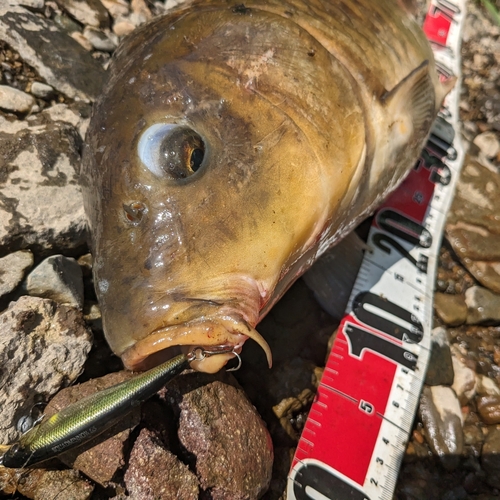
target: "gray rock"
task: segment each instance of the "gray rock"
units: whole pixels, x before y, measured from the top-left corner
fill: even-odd
[[[500,396],[500,389],[496,382],[492,379],[479,373],[476,377],[476,386],[477,394],[484,396],[492,396],[496,395]]]
[[[31,9],[31,10],[42,11],[45,5],[45,0],[8,0],[9,5],[17,5]]]
[[[30,95],[24,92],[9,86],[4,85],[0,85],[0,108],[4,110],[19,113],[29,113],[35,104],[35,99]]]
[[[500,294],[500,218],[491,215],[500,213],[500,178],[496,172],[467,157],[458,182],[454,199],[448,215],[446,230],[447,238],[456,254],[467,269],[482,285]]]
[[[459,402],[453,390],[449,387],[439,386],[429,387],[425,386],[422,392],[420,403],[419,412],[421,420],[424,426],[426,440],[433,452],[440,458],[443,465],[448,469],[453,469],[458,466],[460,455],[462,454],[464,442],[462,426],[462,416]]]
[[[500,142],[494,132],[488,131],[480,134],[474,138],[473,142],[487,158],[495,158],[500,151]]]
[[[454,295],[436,292],[434,296],[434,306],[436,313],[445,324],[451,326],[458,326],[466,322],[467,316],[467,307],[463,295]]]
[[[78,130],[79,135],[81,138],[85,137],[86,131],[88,127],[90,119],[90,105],[81,103],[80,104],[88,108],[83,110],[77,108],[75,104],[71,106],[61,103],[46,108],[41,114],[42,117],[46,117],[50,121],[62,121],[70,124]]]
[[[81,139],[73,126],[62,122],[40,124],[18,121],[10,122],[0,117],[0,245],[7,249],[28,247],[44,252],[61,251],[83,245],[86,239],[86,223],[78,175],[80,160]]]
[[[36,81],[32,83],[31,88],[31,93],[37,97],[44,99],[47,99],[54,95],[54,90],[52,86],[45,84],[44,83]]]
[[[33,254],[29,251],[19,251],[8,255],[0,259],[0,297],[1,297],[10,293],[17,287],[24,277],[25,271],[33,265]]]
[[[496,294],[485,288],[478,286],[474,286],[465,291],[465,300],[468,309],[467,322],[469,324],[500,323],[500,295]]]
[[[66,257],[62,255],[55,255],[47,258],[38,265],[28,276],[26,286],[27,291],[29,295],[38,297],[47,298],[63,304],[67,304],[82,309],[84,298],[83,278],[81,268],[75,259]]]
[[[84,323],[81,313],[75,309],[46,299],[24,296],[16,302],[12,302],[7,310],[0,315],[0,443],[8,443],[14,441],[18,435],[15,425],[21,416],[28,414],[38,394],[48,397],[56,393],[62,385],[70,384],[79,376],[92,345],[92,335]]]
[[[38,16],[21,7],[10,6],[0,3],[0,39],[6,42],[19,53],[24,61],[33,67],[48,84],[69,97],[92,101],[99,95],[102,87],[105,72],[101,65],[88,54],[77,42],[73,40],[52,21]]]
[[[168,385],[167,398],[179,415],[178,436],[182,447],[186,452],[187,463],[195,469],[202,489],[210,492],[212,500],[233,500],[258,499],[267,489],[271,479],[273,456],[272,443],[265,425],[243,391],[227,373],[220,373],[214,376],[201,373],[186,373],[176,378]]]
[[[83,35],[92,45],[96,50],[107,52],[112,52],[116,49],[117,45],[116,41],[113,40],[102,31],[91,27],[86,27],[84,30]]]
[[[432,329],[431,340],[431,354],[425,381],[425,384],[430,386],[443,385],[447,385],[451,386],[454,378],[454,374],[451,354],[445,328],[439,327]]]
[[[98,0],[56,0],[56,3],[78,21],[82,24],[96,27],[103,26],[101,27],[108,26],[109,22],[108,14],[102,3]]]
[[[493,426],[488,428],[488,433],[485,439],[482,451],[481,464],[487,475],[486,482],[496,489],[500,488],[500,429]]]
[[[158,438],[148,429],[142,429],[134,445],[130,456],[129,465],[124,478],[131,499],[138,500],[197,500],[199,489],[197,477],[177,457],[167,450]]]

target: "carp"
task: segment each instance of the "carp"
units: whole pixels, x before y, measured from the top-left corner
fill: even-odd
[[[119,48],[109,68],[109,78],[95,106],[84,149],[82,184],[94,259],[94,278],[107,341],[128,369],[146,369],[193,347],[232,346],[237,353],[249,337],[261,344],[271,364],[270,348],[255,327],[284,292],[318,257],[347,234],[394,190],[414,165],[450,84],[439,82],[430,45],[402,0],[250,0],[243,4],[230,0],[200,0],[156,19],[134,32]],[[234,355],[230,353],[191,363],[195,370],[217,372]]]

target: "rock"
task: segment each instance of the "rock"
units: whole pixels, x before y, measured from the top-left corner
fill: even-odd
[[[145,0],[131,0],[131,9],[133,13],[139,19],[139,25],[151,19],[152,17],[151,11],[149,9]]]
[[[129,461],[129,465],[124,478],[131,499],[138,500],[197,500],[199,489],[197,477],[178,458],[165,448],[157,437],[147,429],[142,429],[133,447]]]
[[[500,198],[498,194],[500,187],[500,178],[496,173],[467,156],[457,185],[455,197],[448,215],[446,230],[447,238],[456,254],[464,265],[481,284],[495,292],[500,293],[500,217],[491,216],[500,212]]]
[[[91,109],[90,105],[81,102],[79,103],[75,103],[69,106],[66,104],[56,104],[47,108],[41,113],[41,116],[48,121],[58,122],[57,121],[65,122],[70,124],[77,129],[80,137],[81,138],[85,137],[86,132],[90,119],[90,115]]]
[[[99,94],[103,85],[105,72],[101,65],[76,42],[65,33],[52,21],[38,16],[23,8],[6,5],[2,2],[0,6],[0,39],[7,43],[20,54],[23,60],[34,68],[45,81],[60,92],[71,98],[76,98],[92,102]]]
[[[443,465],[448,469],[455,469],[458,465],[460,456],[463,450],[464,441],[462,427],[462,417],[460,405],[456,395],[452,389],[448,387],[440,386],[428,387],[424,386],[420,401],[419,414],[424,427],[426,440],[433,452],[440,458]]]
[[[38,11],[42,11],[45,5],[45,0],[9,0],[10,5],[17,5],[28,8],[29,9]]]
[[[31,95],[9,86],[4,85],[0,85],[0,108],[4,110],[19,113],[26,113],[30,112],[35,103],[34,99]]]
[[[133,429],[140,422],[140,409],[136,408],[117,423],[100,435],[88,442],[59,456],[60,460],[68,466],[80,471],[96,482],[106,487],[116,474],[125,464],[124,445]],[[115,373],[111,373],[103,377],[63,389],[52,399],[45,410],[45,414],[49,417],[65,407],[78,401],[92,394],[129,379],[134,375],[130,372],[123,371]]]
[[[48,99],[54,95],[54,88],[51,86],[44,83],[36,81],[32,83],[31,88],[31,93],[37,97],[41,98],[42,99]]]
[[[495,427],[489,427],[487,435],[484,442],[482,451],[481,464],[487,475],[486,482],[496,489],[500,488],[500,429]]]
[[[489,132],[484,132],[478,135],[474,138],[473,142],[480,150],[486,157],[490,159],[495,158],[500,151],[500,142],[494,132],[488,131]]]
[[[436,313],[445,324],[451,326],[458,326],[466,322],[467,316],[467,307],[463,295],[454,295],[436,292],[434,295],[434,306]]]
[[[56,3],[64,10],[83,25],[94,26],[92,27],[108,26],[109,22],[108,14],[102,3],[98,0],[56,0]]]
[[[86,27],[84,30],[83,35],[92,45],[96,50],[107,52],[112,52],[116,49],[117,45],[116,41],[113,40],[102,31],[91,27]]]
[[[463,426],[464,444],[473,452],[474,456],[480,456],[482,444],[484,440],[484,436],[482,431],[480,427],[476,424],[469,424]]]
[[[477,394],[482,395],[491,396],[500,395],[500,389],[496,382],[488,377],[484,376],[485,375],[478,374],[476,378],[476,386]]]
[[[476,373],[463,362],[461,354],[455,345],[451,349],[454,377],[452,387],[456,394],[459,400],[461,405],[467,404],[474,396],[476,392]]]
[[[273,458],[272,442],[264,423],[244,393],[227,373],[220,373],[214,376],[201,373],[188,373],[180,376],[170,383],[167,390],[167,399],[179,416],[178,436],[182,447],[185,451],[187,463],[196,471],[202,490],[209,491],[213,500],[229,500],[258,499],[268,488],[271,477]]]
[[[468,309],[467,322],[469,324],[475,324],[496,323],[500,322],[500,295],[494,293],[485,288],[479,286],[475,286],[468,289],[465,294],[465,300]]]
[[[28,414],[38,394],[49,397],[59,390],[61,386],[73,382],[80,374],[92,345],[92,335],[84,323],[81,313],[73,308],[58,304],[52,301],[23,295],[17,302],[12,302],[7,310],[0,317],[0,443],[10,443],[17,437],[16,424],[20,416]]]
[[[477,398],[477,409],[483,420],[487,425],[493,425],[500,424],[500,395],[489,395],[487,396],[481,396]]]
[[[451,386],[453,384],[454,374],[451,354],[445,328],[440,327],[432,329],[431,338],[431,353],[428,367],[426,375],[425,384],[430,386],[441,385],[447,385]]]
[[[91,42],[81,33],[77,31],[74,32],[70,34],[71,38],[72,38],[88,52],[92,51],[94,47],[93,46]]]
[[[122,37],[127,35],[131,33],[136,27],[132,22],[126,19],[121,18],[115,22],[113,26],[113,31],[117,36]]]
[[[108,11],[111,16],[115,19],[128,15],[130,10],[129,4],[124,0],[101,0],[101,2]]]
[[[33,254],[29,251],[19,251],[8,255],[0,259],[0,298],[14,290],[22,280],[24,277],[25,271],[33,265]]]
[[[75,259],[66,257],[62,255],[55,255],[49,257],[43,261],[28,275],[26,288],[29,295],[38,297],[47,298],[63,304],[69,304],[82,310],[83,305],[84,295],[82,271]]]
[[[94,487],[90,482],[82,478],[77,471],[71,470],[60,470],[29,469],[22,472],[22,481],[18,481],[18,491],[26,497],[35,500],[45,500],[62,498],[70,500],[87,500],[92,498]]]
[[[27,247],[43,252],[63,251],[67,249],[83,246],[86,240],[86,221],[83,208],[83,200],[79,184],[79,171],[81,139],[73,126],[62,122],[50,122],[46,124],[28,123],[16,121],[10,122],[0,116],[0,157],[2,161],[0,172],[0,197],[3,201],[0,207],[0,244],[5,250]]]

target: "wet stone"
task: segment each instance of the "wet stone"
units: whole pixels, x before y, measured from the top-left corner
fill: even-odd
[[[24,61],[33,67],[48,84],[69,97],[92,101],[99,95],[104,81],[104,70],[101,65],[88,54],[78,43],[73,40],[52,21],[38,16],[23,8],[7,5],[2,2],[0,6],[0,40],[4,40],[19,53]]]
[[[138,500],[197,500],[199,491],[198,480],[185,464],[169,451],[155,435],[147,429],[142,429],[134,444],[129,461],[129,465],[124,478],[130,498]]]
[[[43,124],[32,122],[8,121],[0,116],[0,156],[2,160],[0,171],[0,197],[2,201],[0,208],[0,245],[7,249],[15,250],[19,248],[29,247],[39,251],[63,251],[69,248],[77,248],[85,244],[86,236],[86,223],[78,175],[80,160],[81,137],[72,125],[62,122],[50,122]]]
[[[465,296],[465,300],[468,309],[467,320],[467,324],[496,324],[500,323],[500,295],[496,294],[485,288],[477,286],[467,289]]]
[[[454,374],[451,354],[445,328],[440,327],[432,329],[431,340],[431,354],[425,380],[426,385],[432,386],[437,385],[447,385],[451,386],[453,384]]]
[[[476,392],[476,372],[467,366],[459,350],[453,345],[451,349],[454,377],[452,387],[456,394],[459,400],[461,405],[467,404],[474,396]]]
[[[439,457],[444,467],[448,469],[453,469],[457,467],[459,463],[459,458],[462,453],[464,441],[463,437],[461,408],[458,400],[452,388],[441,386],[430,387],[424,386],[421,397],[419,411],[420,418],[424,426],[426,439],[433,453]]]
[[[75,259],[66,257],[62,255],[54,255],[44,260],[28,275],[26,288],[29,295],[51,299],[62,304],[69,304],[82,310],[84,295],[82,271]]]
[[[500,488],[500,428],[494,427],[493,426],[488,428],[488,434],[487,434],[484,442],[482,451],[481,464],[483,468],[487,473],[486,480],[488,484],[495,488]]]
[[[500,395],[488,395],[486,396],[481,396],[476,399],[477,407],[479,413],[484,422],[488,425],[500,424]]]
[[[437,315],[446,325],[453,326],[458,326],[466,322],[467,316],[467,307],[463,295],[454,295],[436,292],[434,296],[434,307]]]
[[[132,412],[125,414],[122,419],[110,428],[87,443],[66,452],[59,456],[60,460],[68,466],[80,471],[93,480],[103,486],[107,486],[117,473],[125,464],[125,451],[124,447],[132,430],[140,422],[140,408],[135,408]],[[51,400],[44,413],[49,417],[67,406],[76,402],[94,393],[130,379],[134,376],[131,372],[121,371],[122,372],[111,373],[100,378],[94,379],[84,383],[63,389]]]
[[[484,396],[500,396],[500,389],[496,382],[490,378],[480,374],[478,374],[476,378],[476,388],[477,394]]]
[[[0,85],[0,108],[4,110],[19,113],[29,113],[35,104],[34,98],[30,95],[22,91],[6,85]]]
[[[38,394],[46,398],[56,393],[62,385],[73,382],[80,374],[92,345],[92,337],[83,320],[81,313],[73,308],[45,299],[23,296],[16,302],[12,302],[7,310],[0,317],[0,443],[9,443],[15,440],[18,435],[15,426],[20,417],[28,414]]]
[[[17,287],[24,277],[25,271],[33,265],[33,254],[29,251],[24,250],[12,253],[0,259],[0,298],[10,293]]]
[[[497,173],[467,157],[458,182],[454,199],[448,217],[446,228],[447,238],[455,252],[465,266],[482,285],[500,294],[500,216],[494,214],[500,214],[500,198],[498,194],[500,187],[500,179]]]
[[[180,376],[169,384],[167,390],[167,400],[179,416],[178,437],[182,447],[185,451],[187,463],[196,471],[202,490],[209,491],[213,500],[230,500],[259,499],[268,488],[271,478],[273,458],[273,449],[271,439],[265,425],[244,393],[228,373],[220,373],[215,376],[199,373],[188,373]]]

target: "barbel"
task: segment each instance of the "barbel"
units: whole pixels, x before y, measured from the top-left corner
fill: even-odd
[[[154,395],[169,381],[186,369],[191,361],[200,360],[210,356],[232,352],[239,358],[232,345],[208,348],[196,347],[186,354],[181,354],[133,378],[100,391],[64,408],[50,417],[42,419],[40,423],[28,431],[0,457],[0,465],[11,468],[23,468],[52,458],[70,449],[85,443],[108,429],[125,416],[133,409]]]

